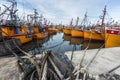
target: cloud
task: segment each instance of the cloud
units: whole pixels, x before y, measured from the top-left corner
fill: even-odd
[[[22,13],[23,13],[23,11],[25,11],[26,14],[33,13],[33,8],[36,8],[38,10],[39,14],[43,14],[44,18],[45,17],[52,22],[58,24],[56,23],[61,23],[61,20],[63,24],[69,24],[72,17],[73,19],[74,17],[74,23],[78,15],[79,18],[80,16],[80,20],[81,22],[83,18],[86,11],[87,9],[88,15],[89,20],[94,22],[99,19],[99,15],[100,17],[103,13],[102,11],[104,7],[105,3],[108,3],[107,4],[108,13],[110,10],[110,15],[112,15],[114,17],[119,16],[120,9],[119,11],[120,5],[119,7],[119,3],[118,5],[119,1],[115,2],[108,0],[109,1],[105,2],[105,0],[17,0],[18,4],[19,12]],[[23,9],[23,3],[24,5],[24,10]]]

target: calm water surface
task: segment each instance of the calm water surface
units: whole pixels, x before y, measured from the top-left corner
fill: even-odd
[[[74,38],[69,35],[65,35],[62,33],[58,33],[54,35],[51,35],[50,37],[43,40],[35,40],[30,43],[24,45],[23,48],[25,50],[32,54],[33,54],[37,52],[40,53],[38,52],[43,52],[45,50],[50,50],[55,53],[63,53],[67,51],[84,50],[82,49],[84,49],[88,46],[89,42],[90,41],[84,41],[84,39],[82,38]],[[93,49],[98,48],[103,44],[103,42],[99,42],[99,41],[94,42],[92,41],[89,46],[89,49]]]

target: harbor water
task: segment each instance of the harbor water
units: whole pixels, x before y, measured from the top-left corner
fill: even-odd
[[[78,51],[83,50],[87,48],[89,49],[93,49],[100,48],[104,43],[105,42],[95,41],[89,41],[91,40],[85,41],[84,38],[74,38],[69,35],[66,35],[60,32],[58,33],[57,33],[53,35],[52,35],[47,38],[40,40],[41,39],[36,39],[29,43],[25,44],[22,48],[24,50],[30,53],[30,54],[41,53],[46,50],[50,50],[54,53],[65,53],[67,51],[75,51],[80,50]]]

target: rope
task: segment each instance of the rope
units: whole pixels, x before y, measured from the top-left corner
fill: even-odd
[[[72,62],[74,50],[76,50],[76,45],[74,45],[73,48],[71,56],[71,59],[70,59]]]
[[[81,68],[82,66],[83,61],[86,54],[86,52],[89,47],[91,42],[92,33],[91,31],[89,42],[83,53],[82,59],[81,59],[79,67]]]
[[[86,67],[86,68],[94,61],[100,50],[104,47],[105,43],[104,41],[104,43],[98,50],[92,59],[88,64]],[[105,41],[107,41],[109,36],[109,33],[108,35]]]

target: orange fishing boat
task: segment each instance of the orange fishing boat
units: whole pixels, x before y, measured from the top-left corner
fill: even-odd
[[[73,30],[72,28],[71,35],[73,37],[83,37],[83,31],[79,29],[81,28],[78,26],[79,18],[80,17],[77,17],[76,24],[74,28]]]
[[[68,27],[63,29],[63,33],[69,35],[71,35],[72,28],[73,24],[72,26],[73,20],[74,19],[72,19],[69,26]]]
[[[71,34],[72,37],[83,37],[84,36],[84,32],[81,30],[72,29]]]
[[[41,33],[36,33],[32,36],[35,38],[42,39],[47,37],[48,36],[48,32],[39,32]]]
[[[48,32],[38,32],[40,33],[35,33],[33,34],[33,38],[43,39],[47,37],[48,36]]]
[[[4,37],[10,37],[19,39],[22,44],[24,44],[30,41],[32,41],[32,37],[29,37],[32,35],[27,33],[27,29],[25,25],[21,30],[21,33],[20,34],[16,34],[15,27],[9,26],[7,27],[2,27],[1,29],[3,38]]]
[[[66,29],[64,28],[63,30],[64,34],[71,35],[71,33],[72,29]]]
[[[102,40],[103,42],[104,38],[104,34],[93,31],[84,31],[84,39],[87,40],[91,39],[92,40]]]
[[[120,30],[114,29],[108,29],[107,31],[106,29],[105,42],[105,48],[114,47],[119,47],[120,45]]]
[[[105,30],[103,28],[104,24],[104,20],[106,13],[106,5],[103,11],[102,21],[100,26],[96,25],[96,27],[92,29],[90,28],[89,30],[85,30],[84,33],[84,39],[98,40],[100,40],[104,41],[105,39]]]
[[[16,35],[12,36],[12,38],[18,38],[22,44],[28,43],[28,42],[32,41],[32,38],[29,36],[32,34],[14,34]]]
[[[42,23],[42,21],[41,21],[43,16],[41,16],[43,15],[39,16],[37,11],[38,10],[34,9],[34,14],[31,14],[27,15],[28,20],[33,22],[35,23],[31,24],[31,22],[29,22],[32,26],[33,30],[33,35],[32,33],[33,37],[34,38],[42,39],[48,36],[48,32],[46,32],[46,28]],[[46,23],[47,20],[44,19],[44,22],[46,26],[47,21]],[[44,28],[42,27],[44,26]],[[29,20],[29,19],[30,19],[31,20]]]
[[[48,29],[48,34],[52,35],[50,34],[56,34],[58,31],[58,29],[54,27],[53,28],[51,24],[50,27],[46,28]]]
[[[11,36],[15,34],[15,28],[11,26],[11,27],[4,26],[6,27],[1,27],[2,35],[3,37],[7,37]]]
[[[17,21],[17,17],[18,18],[16,14],[17,10],[16,8],[17,4],[15,0],[15,2],[13,1],[14,2],[9,1],[12,3],[11,6],[6,9],[0,14],[5,15],[7,15],[4,13],[9,12],[10,13],[8,17],[8,20],[2,20],[1,24],[2,28],[1,26],[2,35],[3,37],[7,37],[18,38],[22,44],[23,44],[32,40],[33,39],[29,37],[31,36],[28,37],[27,27],[26,26],[22,28],[21,32],[20,30],[21,26],[20,27],[21,24],[21,22],[19,26],[18,23],[19,25],[19,21]]]
[[[38,26],[34,26],[33,29],[34,30],[33,37],[34,38],[42,39],[47,37],[48,36],[48,32],[44,31],[40,31]],[[45,30],[45,29],[44,28],[44,30]]]
[[[58,32],[58,29],[54,27],[49,27],[48,29],[49,31],[53,31]]]
[[[86,20],[87,22],[87,10],[86,12],[80,26],[78,26],[79,18],[80,17],[77,17],[76,24],[75,28],[73,29],[72,29],[71,33],[72,37],[84,37],[84,30],[83,32],[85,25]]]
[[[21,33],[12,35],[12,38],[18,38],[22,44],[28,43],[28,42],[32,41],[32,33],[29,32],[27,26],[28,25],[24,25],[22,29],[21,28]]]

